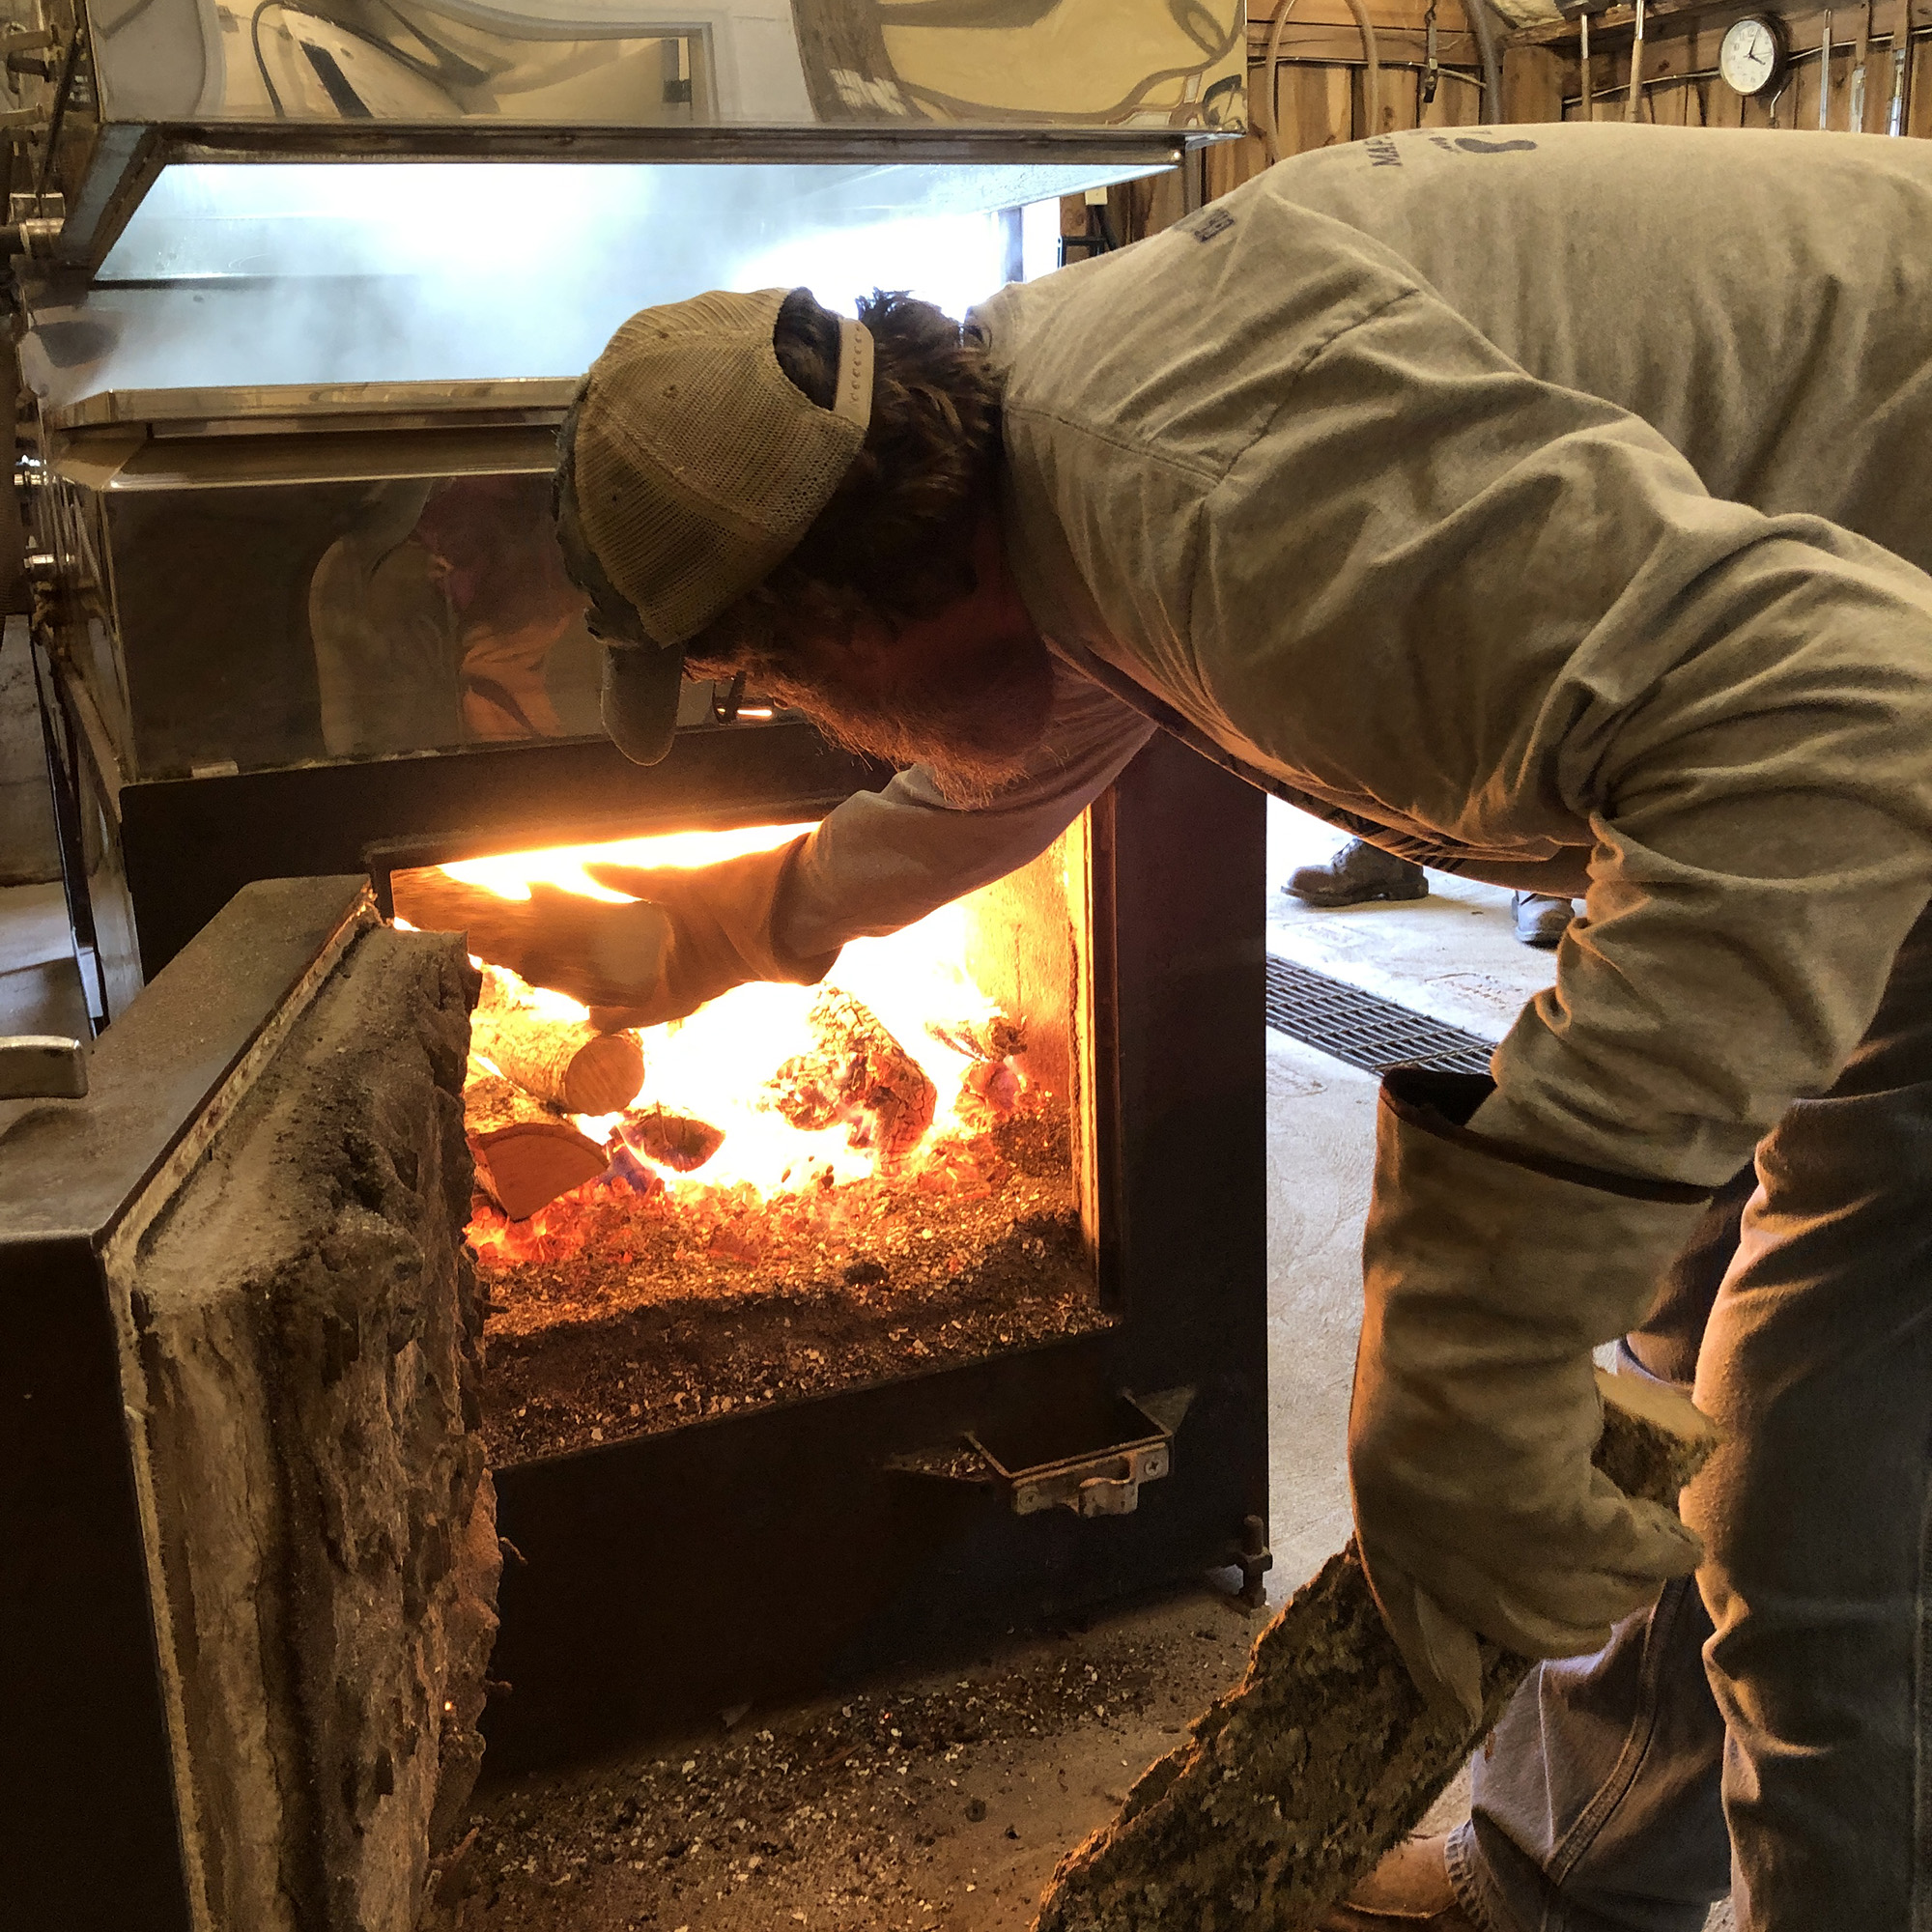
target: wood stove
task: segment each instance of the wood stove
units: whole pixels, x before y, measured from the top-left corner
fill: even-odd
[[[1029,880],[1031,928],[1065,936],[980,987],[1041,1045],[1026,1072],[1039,1103],[950,1155],[952,1193],[867,1182],[867,1222],[792,1297],[733,1284],[744,1251],[671,1252],[667,1279],[596,1320],[528,1321],[545,1285],[526,1219],[524,1263],[479,1269],[494,1314],[448,1438],[487,1441],[505,1562],[483,1733],[492,1768],[512,1769],[812,1686],[1227,1564],[1257,1587],[1266,1553],[1260,797],[1179,748],[1156,742]],[[343,949],[376,918],[357,879],[252,886],[185,950],[102,1038],[90,1100],[12,1104],[0,1123],[0,1259],[9,1291],[6,1415],[11,1647],[0,1686],[0,1798],[13,1821],[0,1879],[47,1924],[242,1924],[209,1863],[242,1816],[207,1794],[210,1744],[255,1711],[270,1731],[301,1698],[266,1650],[247,1684],[215,1670],[235,1624],[280,1601],[266,1582],[214,1592],[194,1557],[199,1460],[230,1454],[177,1369],[201,1345],[156,1322],[140,1271],[162,1229],[177,1278],[204,1224],[181,1208],[212,1160],[250,1160],[248,1094],[325,1060],[288,1048],[340,977]],[[381,1308],[344,1321],[231,1248],[245,1225],[208,1221],[209,1277],[256,1282],[264,1321],[253,1371],[270,1390],[293,1358],[359,1360]],[[330,1547],[299,1410],[269,1408],[260,1452],[293,1497],[273,1511],[286,1565]],[[419,1246],[502,1233],[463,1194],[431,1212],[431,1169],[449,1175],[453,1100],[384,1172],[408,1171]],[[927,1227],[980,1289],[975,1327],[915,1269],[896,1314],[893,1279]],[[401,1747],[377,1742],[346,1771],[343,1804],[393,1819]],[[1036,1193],[985,1251],[946,1209],[984,1210],[1000,1157]],[[324,1134],[346,1213],[368,1171],[353,1108]],[[400,1049],[441,1056],[447,1096],[462,1083],[443,997]],[[338,1646],[346,1698],[364,1695],[378,1623]],[[382,854],[376,877],[470,849],[474,835]],[[554,1428],[526,1413],[563,1381],[577,1400]],[[609,1376],[570,1375],[569,1351],[589,1342]],[[453,1524],[423,1529],[446,1577]],[[550,820],[529,834],[558,843],[591,829]],[[319,1873],[333,1842],[319,1824],[304,1842]],[[410,1571],[392,1536],[376,1573]],[[684,1408],[662,1372],[680,1350]],[[737,1354],[722,1331],[764,1324]]]
[[[0,1895],[37,1925],[410,1932],[479,1734],[504,1770],[793,1690],[1222,1564],[1265,1565],[1262,799],[1173,745],[1152,745],[1048,859],[952,915],[951,1004],[895,1011],[896,966],[840,962],[840,1017],[804,994],[781,1029],[725,1020],[763,1059],[730,1103],[670,1076],[701,1034],[648,1041],[633,1104],[536,1122],[599,1169],[547,1203],[513,1196],[460,1051],[468,968],[449,939],[383,925],[393,884],[414,869],[615,839],[753,838],[811,820],[887,775],[733,692],[694,686],[666,762],[631,768],[595,730],[595,657],[548,534],[544,480],[574,377],[631,308],[741,278],[898,283],[911,223],[961,221],[993,284],[1024,272],[1056,197],[1178,166],[1199,141],[1240,130],[1240,8],[1128,8],[1101,49],[892,23],[870,0],[719,0],[667,24],[645,0],[596,28],[435,5],[290,7],[246,20],[50,2],[46,84],[17,80],[40,125],[34,195],[14,209],[41,670],[71,895],[99,1028],[93,1096],[0,1114],[0,1460],[10,1525],[0,1606],[23,1639],[0,1656]],[[256,1228],[206,1208],[228,1173],[270,1171],[295,1122],[313,1154],[300,1250],[261,1262]],[[353,1306],[290,1288],[356,1216],[387,1216],[422,1259],[342,1261]],[[864,1027],[930,1121],[916,1133],[846,1078]],[[341,1033],[343,1004],[370,974],[392,987],[379,1053]],[[404,1435],[415,1445],[364,1521],[347,1470]],[[775,1173],[740,1159],[783,1098],[807,1145]],[[480,1205],[461,1179],[465,1122],[489,1176]]]

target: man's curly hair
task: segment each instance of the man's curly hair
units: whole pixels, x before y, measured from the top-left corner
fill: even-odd
[[[727,675],[749,667],[783,668],[793,638],[844,633],[868,618],[893,628],[938,611],[976,587],[971,544],[1000,450],[999,390],[982,353],[941,309],[902,292],[876,291],[857,308],[876,346],[870,421],[861,450],[826,506],[787,558],[687,644],[687,665],[701,675]],[[773,343],[781,369],[813,401],[829,409],[835,396],[839,343],[837,320],[801,288],[787,297],[779,313]]]

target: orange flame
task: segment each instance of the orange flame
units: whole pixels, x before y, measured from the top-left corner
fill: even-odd
[[[755,982],[731,990],[682,1020],[641,1030],[646,1077],[633,1112],[653,1107],[700,1120],[724,1134],[717,1151],[693,1173],[644,1161],[673,1205],[683,1203],[712,1220],[721,1208],[757,1198],[814,1195],[873,1176],[876,1157],[842,1122],[812,1132],[794,1126],[770,1105],[769,1082],[782,1064],[814,1044],[808,1015],[823,988]],[[963,905],[953,903],[892,936],[848,942],[826,983],[862,1001],[932,1082],[938,1095],[933,1123],[913,1157],[910,1170],[951,1158],[960,1137],[1014,1104],[1024,1079],[1019,1068],[994,1066],[928,1032],[928,1021],[948,1028],[992,1019],[998,1009],[963,968],[969,920]],[[501,855],[445,866],[447,874],[508,898],[527,897],[532,881],[610,901],[623,896],[590,881],[586,864],[695,867],[788,842],[810,827],[779,824],[724,832],[693,832]],[[552,1240],[574,1241],[575,1225],[613,1183],[608,1176],[518,1225],[480,1213],[471,1237],[510,1259],[548,1260]],[[615,1151],[626,1114],[575,1118],[578,1128]],[[586,1009],[561,993],[538,991],[541,1009],[563,1024],[582,1020]]]

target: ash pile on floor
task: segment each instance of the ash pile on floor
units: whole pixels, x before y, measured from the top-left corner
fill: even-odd
[[[737,1714],[733,1728],[560,1773],[540,1774],[485,1789],[473,1809],[474,1835],[460,1880],[460,1932],[786,1932],[798,1925],[850,1932],[946,1927],[961,1932],[1008,1932],[1027,1925],[1056,1859],[1110,1813],[1130,1782],[1244,1666],[1254,1624],[1233,1600],[1202,1589],[1085,1627],[1016,1640],[1000,1656],[783,1712]]]

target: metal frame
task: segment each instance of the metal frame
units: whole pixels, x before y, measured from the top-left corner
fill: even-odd
[[[877,788],[889,772],[833,748],[802,721],[780,720],[681,730],[662,765],[635,767],[606,741],[569,741],[123,784],[117,797],[122,845],[143,973],[152,979],[243,885],[255,880],[362,870],[370,848],[393,839],[433,838],[444,854],[568,841],[585,825],[748,824],[775,815],[816,817],[857,789]]]
[[[1193,149],[1238,134],[1160,128],[697,128],[650,129],[504,123],[473,125],[270,122],[220,126],[102,124],[66,201],[66,220],[49,253],[49,266],[90,273],[98,270],[161,170],[174,163],[461,160],[479,161],[746,163],[1062,163],[1162,169],[1176,165]]]
[[[114,427],[149,429],[160,439],[242,434],[310,433],[318,420],[336,431],[402,431],[479,427],[492,430],[532,426],[554,429],[565,414],[579,385],[574,380],[526,378],[484,381],[374,383],[320,385],[297,384],[103,391],[42,412],[46,429],[60,433]]]

